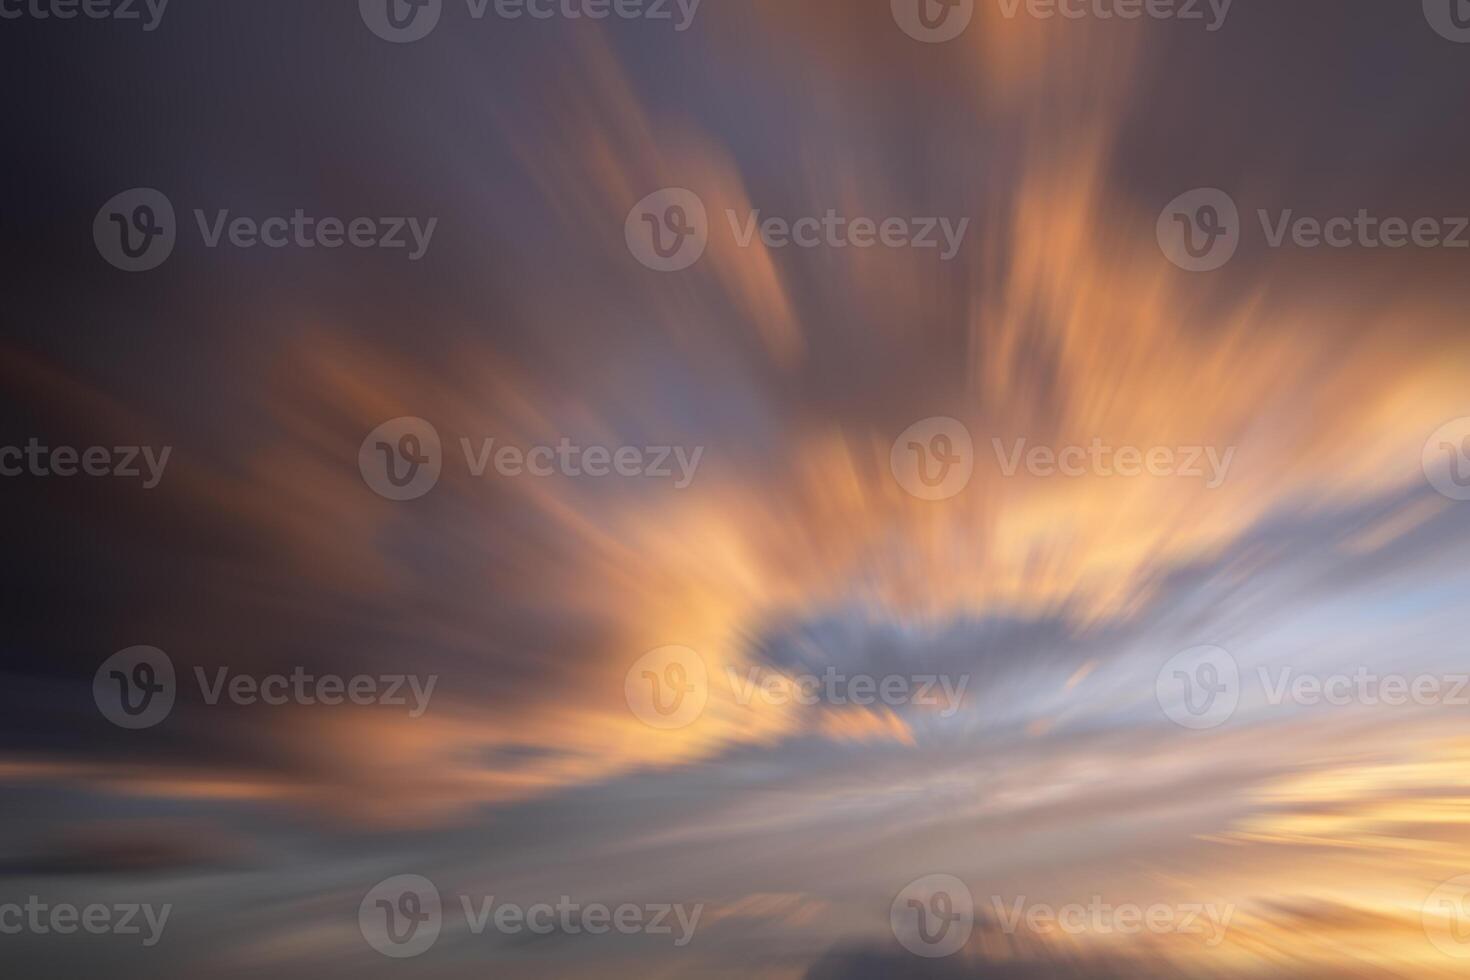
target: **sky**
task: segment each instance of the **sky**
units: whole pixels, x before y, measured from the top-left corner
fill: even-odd
[[[508,16],[458,0],[416,11],[404,37],[384,5],[238,0],[68,21],[0,1],[7,176],[0,211],[7,320],[0,342],[4,632],[0,636],[0,962],[28,976],[353,978],[584,977],[1366,978],[1463,976],[1470,953],[1470,324],[1466,324],[1470,49],[1439,2],[1245,1],[1124,20],[1125,0],[1051,9],[1020,1],[712,0],[637,17]],[[130,272],[117,236],[162,222],[157,266]],[[114,476],[69,475],[58,447],[106,449]],[[56,928],[55,906],[107,909],[98,934]],[[1434,227],[1390,248],[1388,219]]]

